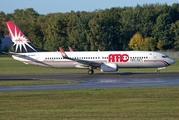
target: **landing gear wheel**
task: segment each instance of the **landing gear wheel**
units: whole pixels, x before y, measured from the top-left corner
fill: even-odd
[[[159,73],[160,73],[160,70],[157,70],[154,72]]]
[[[88,70],[88,74],[91,75],[95,72],[92,70]]]

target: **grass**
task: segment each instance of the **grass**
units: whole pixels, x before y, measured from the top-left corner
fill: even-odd
[[[74,72],[78,73],[83,72],[87,73],[87,70],[85,69],[65,69],[49,68],[43,67],[32,65],[26,65],[23,63],[19,61],[14,60],[12,57],[0,57],[0,74],[19,74],[24,73],[22,74],[39,73],[61,73],[70,72]],[[145,68],[137,69],[119,68],[119,72],[153,72],[157,69],[155,68]],[[174,65],[170,66],[163,70],[160,71],[165,72],[179,72],[179,59],[176,59],[176,63]],[[99,72],[99,70],[95,70],[95,72]]]
[[[153,119],[158,120],[177,120],[179,117],[179,87],[139,87],[135,88],[130,88],[108,89],[93,89],[71,90],[49,91],[44,91],[6,92],[0,93],[0,116],[1,120],[10,120],[15,119],[22,120],[57,120],[61,119],[66,120],[68,119],[75,120],[126,120],[130,119],[135,120],[149,120]]]

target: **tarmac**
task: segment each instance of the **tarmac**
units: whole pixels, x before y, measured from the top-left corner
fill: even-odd
[[[66,90],[71,89],[100,88],[114,88],[135,87],[141,87],[162,86],[179,86],[179,73],[177,72],[167,72],[158,74],[154,73],[132,73],[128,72],[126,73],[96,73],[92,75],[89,75],[85,73],[69,73],[49,74],[0,74],[0,81],[3,80],[77,80],[81,81],[81,83],[73,84],[63,84],[43,85],[39,85],[19,86],[0,86],[0,92],[11,91],[19,91],[40,90]]]

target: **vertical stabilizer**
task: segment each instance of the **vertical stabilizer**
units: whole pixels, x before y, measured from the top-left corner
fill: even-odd
[[[16,25],[14,22],[6,22],[7,28],[8,26],[9,35],[13,43],[13,46],[16,53],[20,53],[31,52],[40,52],[44,51],[40,49],[33,45],[31,42],[22,32]]]

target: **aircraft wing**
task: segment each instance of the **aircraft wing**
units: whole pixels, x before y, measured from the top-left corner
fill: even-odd
[[[60,46],[59,48],[60,53],[61,52],[63,58],[67,59],[78,62],[79,63],[90,66],[95,67],[100,67],[101,63],[102,62],[88,61],[89,60],[76,59],[68,57],[64,51]]]

